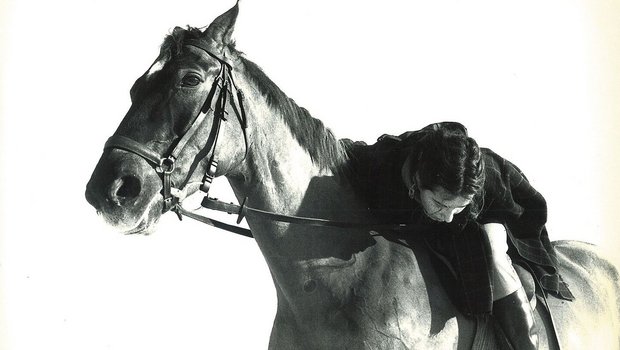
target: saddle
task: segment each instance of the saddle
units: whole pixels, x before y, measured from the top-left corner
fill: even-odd
[[[551,328],[558,346],[557,331],[553,319],[551,311],[547,303],[546,294],[533,271],[526,261],[522,260],[514,260],[513,266],[520,280],[529,301],[532,310],[536,310],[539,301],[549,323],[547,326]],[[427,243],[428,251],[434,266],[437,271],[441,281],[447,289],[452,289],[455,285],[456,277],[455,270],[450,261],[444,256]],[[477,329],[474,343],[483,342],[487,334],[489,317],[475,317],[477,324]],[[511,349],[506,340],[497,338],[498,345],[503,349]],[[455,304],[460,305],[458,294],[448,291],[448,293]],[[463,312],[467,314],[466,310],[461,310]],[[497,337],[498,332],[494,332]]]
[[[518,275],[522,285],[525,291],[531,306],[534,311],[537,305],[537,292],[542,293],[544,292],[542,290],[538,291],[537,290],[533,274],[524,267],[519,263],[513,263],[513,266]]]
[[[532,309],[535,309],[537,305],[537,299],[541,299],[546,297],[542,288],[537,288],[537,286],[541,284],[535,280],[536,277],[526,261],[518,259],[520,260],[513,260],[513,266],[518,276],[530,302]],[[446,288],[452,289],[454,283],[447,279],[457,279],[455,267],[447,257],[437,250],[427,241],[426,244],[434,266],[442,282]],[[545,304],[544,302],[543,305],[549,311]]]

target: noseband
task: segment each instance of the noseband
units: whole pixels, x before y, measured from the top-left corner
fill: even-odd
[[[236,115],[243,133],[245,146],[245,157],[248,151],[247,126],[247,120],[244,105],[244,96],[242,90],[237,87],[233,79],[231,65],[208,50],[197,40],[186,41],[184,46],[192,46],[201,50],[217,60],[221,65],[220,72],[214,81],[202,107],[191,125],[172,150],[167,156],[162,157],[144,145],[128,137],[120,135],[114,135],[109,138],[104,146],[104,150],[111,149],[121,149],[138,155],[154,166],[155,170],[161,175],[163,186],[162,194],[164,198],[164,205],[163,212],[173,210],[180,216],[179,198],[172,194],[173,184],[171,177],[175,169],[175,163],[188,142],[195,134],[210,111],[213,111],[213,124],[205,147],[206,153],[202,159],[208,157],[207,170],[203,178],[200,190],[208,194],[210,187],[215,176],[218,164],[215,153],[220,131],[221,122],[226,120],[226,105],[230,104]],[[187,182],[192,177],[190,172],[187,176]],[[235,100],[235,96],[238,103],[238,108]],[[185,188],[180,188],[181,193]]]

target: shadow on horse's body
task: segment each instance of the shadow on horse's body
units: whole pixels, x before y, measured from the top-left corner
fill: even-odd
[[[238,10],[236,6],[216,19],[205,31],[177,28],[164,42],[160,56],[132,88],[132,107],[108,143],[87,187],[86,197],[107,222],[128,233],[148,232],[157,222],[162,213],[173,208],[174,199],[196,191],[205,173],[227,177],[238,199],[250,207],[284,214],[317,217],[338,221],[367,222],[366,207],[353,191],[341,171],[348,164],[343,147],[324,126],[282,93],[261,70],[235,50],[231,38]],[[464,316],[453,306],[430,263],[423,244],[404,245],[387,232],[327,227],[312,227],[247,217],[248,223],[271,271],[278,296],[277,312],[270,340],[270,349],[470,349],[478,324]],[[572,302],[550,299],[564,349],[618,348],[620,340],[618,276],[615,269],[589,245],[573,242],[556,243],[561,272],[577,298]],[[481,325],[476,349],[495,348],[494,338],[487,325]],[[542,331],[541,348],[549,348],[546,333]]]

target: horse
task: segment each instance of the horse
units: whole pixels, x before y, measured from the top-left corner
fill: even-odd
[[[152,232],[162,214],[171,211],[182,214],[180,203],[185,197],[200,190],[207,192],[214,177],[226,176],[240,204],[249,208],[282,215],[321,218],[328,221],[359,223],[346,227],[308,225],[248,215],[246,220],[270,270],[277,295],[277,309],[269,344],[271,349],[495,349],[497,345],[490,322],[469,317],[460,312],[451,301],[431,263],[429,253],[424,244],[406,244],[392,236],[390,229],[373,227],[363,200],[352,188],[345,172],[348,162],[345,145],[321,122],[283,93],[260,68],[236,49],[232,37],[239,8],[237,4],[213,21],[205,30],[177,27],[166,37],[156,60],[131,88],[132,105],[106,146],[86,188],[86,198],[104,220],[119,231],[130,234]],[[576,298],[573,302],[548,297],[548,305],[552,312],[559,344],[555,340],[553,328],[541,303],[537,303],[535,317],[540,327],[540,347],[552,349],[620,349],[620,289],[617,269],[593,245],[574,241],[554,242],[561,272]]]

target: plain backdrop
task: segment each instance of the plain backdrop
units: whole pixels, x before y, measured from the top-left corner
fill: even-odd
[[[157,233],[149,236],[123,236],[104,226],[84,198],[84,188],[108,138],[129,108],[129,88],[156,58],[161,40],[175,26],[204,26],[233,5],[234,1],[3,0],[0,4],[0,196],[0,348],[13,350],[50,349],[132,350],[141,349],[266,349],[275,310],[275,293],[267,266],[254,241],[186,220],[179,222],[172,214],[164,216]],[[258,64],[279,87],[332,129],[337,136],[372,142],[382,133],[397,134],[443,120],[462,121],[481,145],[489,147],[518,165],[548,200],[551,239],[577,239],[595,243],[613,253],[618,251],[620,142],[620,4],[617,0],[435,1],[327,1],[243,0],[236,30],[237,47]],[[214,187],[226,197],[228,183],[220,178]]]

